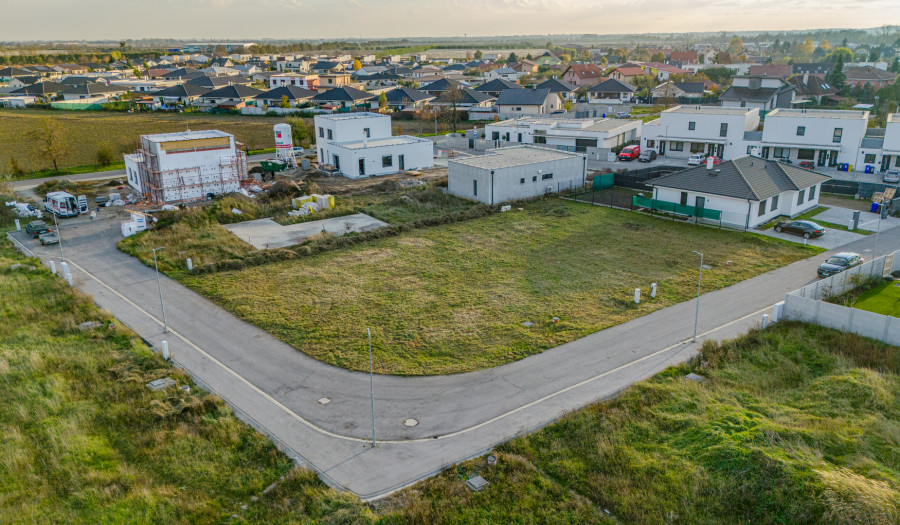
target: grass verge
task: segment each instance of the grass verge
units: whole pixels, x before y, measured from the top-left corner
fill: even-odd
[[[900,317],[900,288],[897,281],[890,280],[886,280],[870,288],[856,298],[851,307],[889,316]]]
[[[372,327],[378,372],[395,374],[443,374],[469,371],[510,362],[685,300],[696,294],[696,263],[690,251],[702,250],[713,270],[704,273],[704,292],[724,287],[816,253],[808,248],[771,238],[665,221],[638,214],[555,199],[526,203],[524,210],[414,231],[344,249],[266,265],[204,275],[175,273],[185,284],[306,353],[328,363],[354,370],[365,370],[369,365],[359,331],[347,327]],[[651,282],[660,283],[658,298],[635,305],[631,298],[634,288],[648,289]],[[143,257],[151,245],[139,247]]]

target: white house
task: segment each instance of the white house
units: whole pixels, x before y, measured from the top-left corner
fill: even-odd
[[[484,155],[450,160],[448,164],[448,193],[488,204],[493,204],[530,198],[584,185],[586,174],[586,156],[576,153],[525,145],[491,150]]]
[[[484,138],[489,140],[525,144],[541,145],[567,151],[587,154],[589,158],[596,158],[607,161],[606,156],[598,157],[611,149],[640,137],[641,124],[640,120],[614,119],[570,119],[543,117],[524,117],[486,124]]]
[[[719,97],[723,107],[757,108],[764,111],[780,108],[789,108],[793,99],[794,87],[783,79],[778,77],[770,77],[759,75],[746,75],[733,77],[731,86]]]
[[[512,82],[516,82],[526,74],[509,67],[502,67],[489,70],[483,74],[484,81],[490,81],[496,79],[500,79]]]
[[[660,118],[644,124],[641,129],[642,150],[651,149],[656,150],[658,154],[674,158],[686,158],[695,153],[704,153],[717,156],[725,160],[729,160],[749,154],[748,146],[759,146],[758,128],[760,123],[759,109],[753,108],[728,108],[716,106],[692,106],[677,106],[661,112]]]
[[[814,162],[817,167],[834,167],[840,164],[854,164],[867,129],[869,113],[865,111],[846,110],[776,109],[766,115],[761,144],[761,154],[762,158],[788,159],[795,163],[805,161]]]
[[[246,156],[240,144],[236,143],[233,135],[217,130],[179,132],[142,136],[140,149],[124,156],[127,178],[130,185],[145,198],[158,204],[187,202],[202,199],[208,195],[239,191],[241,181],[247,177]]]
[[[653,198],[660,201],[720,211],[722,224],[734,227],[749,229],[768,222],[778,216],[793,217],[817,206],[821,184],[831,178],[826,175],[789,165],[752,156],[746,156],[741,158],[714,165],[703,165],[660,177],[647,182],[653,189]]]
[[[313,91],[317,90],[319,85],[319,75],[315,74],[281,74],[268,76],[268,80],[270,89],[285,86],[294,86]]]
[[[601,104],[620,104],[631,101],[638,87],[626,82],[612,78],[593,86],[588,89],[587,94],[589,103]]]
[[[314,120],[316,133],[317,156],[320,165],[331,165],[345,177],[354,178],[394,174],[406,170],[426,169],[433,167],[433,141],[406,135],[392,136],[390,116],[371,113],[351,113],[345,114],[317,115]]]
[[[562,100],[558,94],[552,92],[548,89],[507,89],[500,92],[495,103],[500,119],[513,118],[521,116],[549,114],[562,108]]]

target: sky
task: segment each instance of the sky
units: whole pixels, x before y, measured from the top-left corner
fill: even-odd
[[[0,19],[0,41],[49,40],[112,40],[153,38],[249,40],[267,38],[290,39],[478,36],[599,33],[629,33],[774,30],[861,27],[900,24],[900,0],[693,0],[689,2],[666,0],[33,0],[24,1],[0,0],[0,5],[7,4]]]

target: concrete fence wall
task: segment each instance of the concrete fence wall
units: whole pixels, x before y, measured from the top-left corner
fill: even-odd
[[[826,302],[822,299],[829,296],[842,294],[857,286],[860,278],[886,275],[900,270],[900,251],[868,262],[856,268],[819,281],[787,294],[781,315],[782,319],[810,323],[883,341],[888,344],[900,346],[900,318],[884,315]]]

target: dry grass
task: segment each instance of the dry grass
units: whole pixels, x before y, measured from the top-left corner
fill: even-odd
[[[297,260],[208,275],[179,276],[184,282],[228,309],[314,357],[343,368],[363,370],[368,366],[364,343],[365,327],[372,327],[378,372],[400,374],[442,374],[468,371],[507,363],[687,299],[696,291],[696,266],[690,250],[702,250],[713,269],[703,275],[705,291],[721,288],[810,255],[810,251],[796,245],[757,236],[686,225],[631,213],[551,199],[528,204],[525,210],[427,229]],[[637,305],[631,300],[634,287],[648,289],[651,282],[660,283],[660,296]],[[521,325],[525,320],[536,324],[530,329]]]

